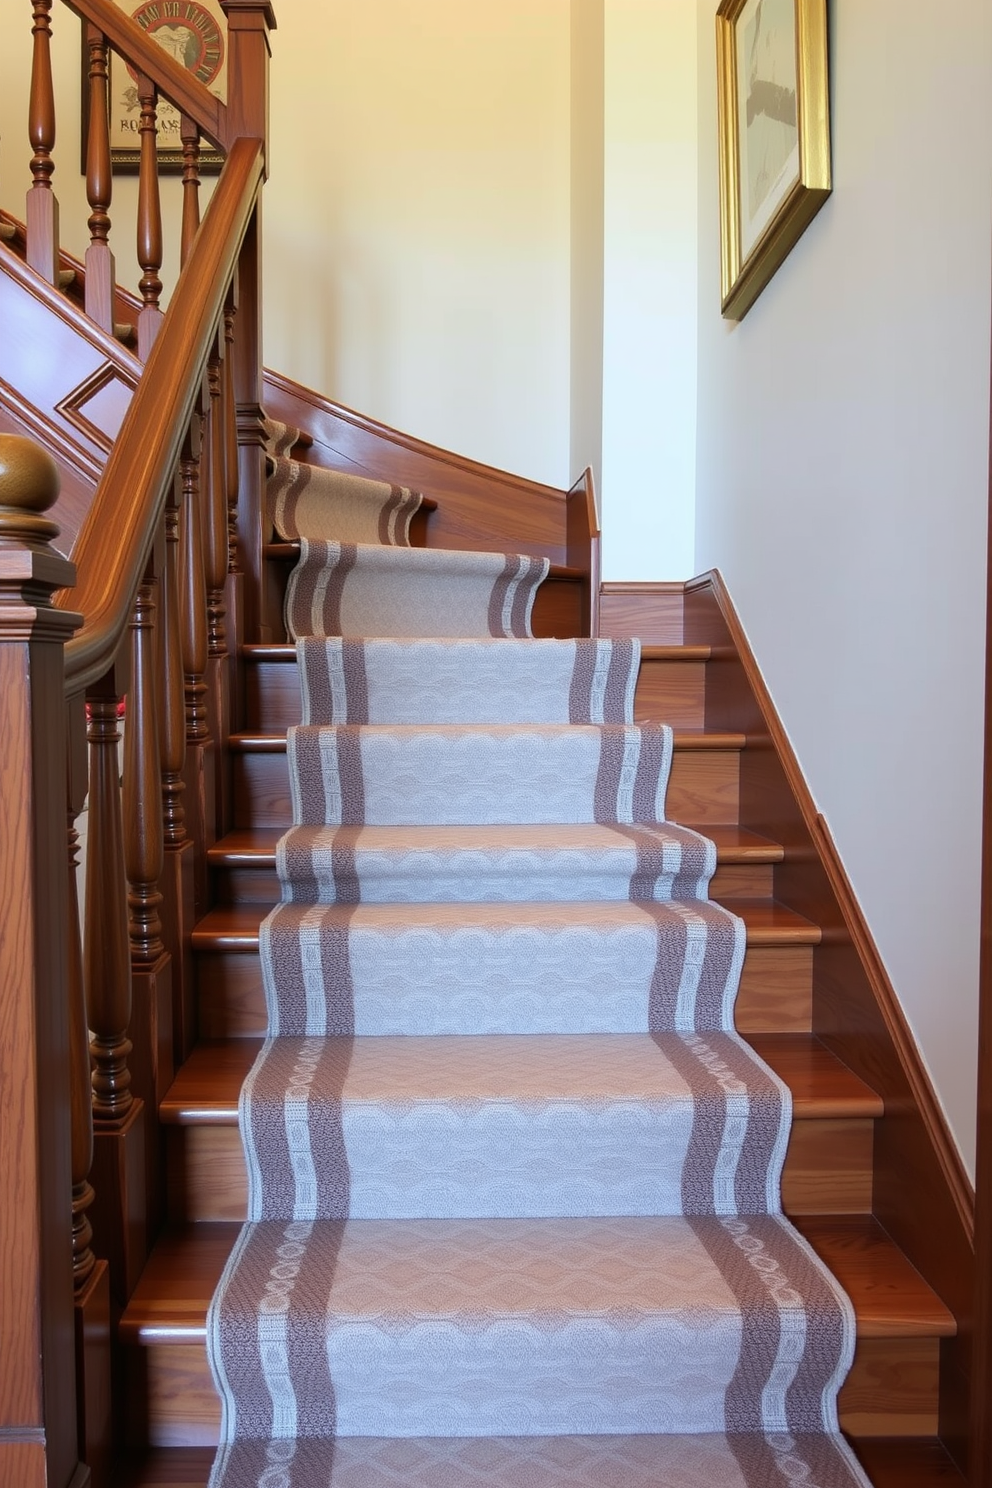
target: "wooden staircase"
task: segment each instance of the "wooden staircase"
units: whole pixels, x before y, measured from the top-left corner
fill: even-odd
[[[775,900],[775,869],[786,858],[784,845],[739,825],[741,757],[750,745],[746,734],[705,729],[707,671],[713,664],[713,646],[683,642],[679,596],[668,595],[669,618],[661,627],[644,604],[646,638],[635,706],[637,721],[666,719],[677,730],[669,796],[669,815],[714,837],[719,852],[712,896],[743,917],[747,928],[747,951],[737,1007],[737,1026],[792,1090],[795,1120],[783,1178],[784,1207],[850,1293],[858,1318],[855,1364],[840,1397],[841,1420],[880,1485],[962,1481],[937,1438],[941,1340],[955,1334],[955,1319],[873,1216],[874,1125],[885,1116],[883,1099],[812,1033],[813,967],[822,927]],[[284,731],[300,717],[300,699],[295,650],[284,643],[244,647],[245,731],[233,736],[231,830],[208,851],[212,905],[193,931],[200,1040],[161,1103],[160,1118],[167,1135],[169,1223],[120,1322],[135,1393],[130,1412],[154,1450],[136,1471],[135,1483],[204,1483],[209,1445],[215,1440],[220,1416],[204,1352],[206,1308],[245,1212],[247,1180],[237,1125],[238,1092],[266,1027],[258,948],[258,924],[278,897],[274,843],[291,820]],[[538,614],[537,633],[555,633],[554,623]],[[614,633],[607,603],[601,630]],[[630,630],[627,615],[615,630]]]

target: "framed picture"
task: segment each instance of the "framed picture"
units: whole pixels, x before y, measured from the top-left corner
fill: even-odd
[[[722,314],[729,319],[741,320],[831,193],[831,184],[826,0],[722,0],[717,13],[718,95],[721,214]]]
[[[218,0],[145,0],[137,5],[134,0],[117,0],[118,5],[157,43],[203,82],[219,98],[226,101],[227,73],[227,40],[226,19]],[[140,108],[136,76],[120,57],[111,51],[109,62],[109,123],[112,167],[115,173],[137,173],[140,161]],[[163,98],[159,98],[157,120],[159,170],[164,173],[180,173],[182,166],[181,113]],[[89,109],[88,60],[84,26],[83,45],[82,131],[84,172]],[[223,156],[206,140],[201,141],[200,173],[216,173],[223,164]]]

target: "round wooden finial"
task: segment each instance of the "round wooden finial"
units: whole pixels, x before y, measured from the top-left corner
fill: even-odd
[[[0,433],[0,546],[46,546],[61,530],[54,521],[43,515],[57,500],[60,484],[58,467],[50,455],[37,443],[25,437]]]

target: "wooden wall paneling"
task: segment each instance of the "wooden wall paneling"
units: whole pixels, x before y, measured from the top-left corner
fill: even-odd
[[[548,556],[553,564],[567,564],[566,493],[442,450],[325,399],[280,374],[266,369],[264,377],[264,405],[269,416],[309,431],[315,440],[308,457],[314,463],[385,479],[423,492],[439,502],[428,526],[428,546],[462,549],[504,550]]]
[[[817,811],[719,574],[713,573],[686,585],[686,640],[709,642],[719,650],[707,673],[707,727],[739,727],[749,735],[741,766],[741,823],[783,843],[787,854],[775,871],[775,896],[823,927],[823,939],[814,956],[813,1027],[822,1040],[883,1098],[886,1112],[875,1131],[874,1213],[954,1314],[959,1328],[956,1338],[943,1340],[941,1352],[941,1421],[960,1457],[964,1444],[950,1435],[965,1413],[964,1393],[969,1389],[974,1262],[971,1199],[967,1177],[905,1019],[823,819]]]
[[[600,612],[600,633],[605,636],[638,638],[646,645],[680,645],[684,639],[683,619],[685,587],[683,583],[633,583],[608,582],[601,585]]]
[[[0,1480],[30,1488],[78,1488],[89,1476],[79,1468],[76,1421],[71,1212],[71,1133],[69,1031],[66,1002],[68,929],[66,850],[66,724],[62,649],[80,617],[50,609],[52,591],[73,584],[72,567],[49,548],[57,528],[43,513],[54,505],[58,487],[57,467],[37,446],[3,437],[0,443],[0,687],[4,700],[4,746],[0,756],[0,940],[3,950],[3,994],[0,1006],[0,1224]]]

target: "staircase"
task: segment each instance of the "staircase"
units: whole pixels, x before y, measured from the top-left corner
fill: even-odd
[[[635,706],[636,721],[668,721],[675,730],[675,750],[668,797],[668,816],[713,838],[719,861],[710,895],[745,920],[747,950],[737,1007],[737,1026],[792,1091],[795,1122],[783,1176],[783,1207],[850,1294],[857,1312],[857,1349],[853,1368],[840,1396],[841,1422],[879,1485],[954,1481],[955,1471],[937,1445],[940,1341],[955,1332],[955,1319],[872,1216],[874,1129],[885,1110],[880,1096],[811,1033],[813,959],[823,933],[818,925],[775,901],[775,869],[785,856],[782,844],[739,825],[741,755],[750,747],[746,735],[705,728],[707,671],[719,662],[711,645],[685,643],[681,586],[649,586],[634,604],[604,597],[601,631],[605,636],[640,629],[644,642]],[[232,738],[232,827],[209,851],[212,905],[194,929],[199,1040],[162,1102],[159,1116],[167,1131],[169,1219],[121,1321],[119,1335],[128,1348],[132,1421],[142,1422],[153,1451],[134,1482],[159,1482],[158,1472],[190,1474],[175,1481],[203,1483],[221,1412],[203,1350],[207,1307],[245,1213],[247,1178],[237,1123],[238,1094],[266,1027],[257,940],[260,921],[279,897],[274,844],[291,821],[285,729],[300,719],[300,686],[294,646],[276,641],[242,648],[246,729]],[[285,554],[277,549],[268,559],[283,575]],[[537,613],[535,633],[548,633],[548,617]],[[558,585],[578,585],[562,573]]]
[[[104,602],[101,571],[130,566],[116,587],[117,633],[70,667],[70,814],[79,810],[83,689],[97,722],[91,725],[92,756],[106,760],[98,813],[113,823],[120,857],[119,773],[111,718],[129,685],[135,757],[152,798],[165,786],[167,828],[186,777],[187,838],[166,843],[166,948],[159,964],[139,914],[106,964],[131,957],[135,1015],[112,976],[97,975],[98,1074],[112,1084],[122,1040],[133,1039],[134,1093],[144,1097],[147,1130],[125,1106],[98,1111],[95,1271],[76,1277],[80,1440],[106,1442],[101,1349],[109,1353],[108,1256],[114,1301],[116,1463],[94,1482],[198,1488],[207,1482],[220,1411],[204,1352],[206,1309],[246,1210],[246,1169],[237,1130],[238,1093],[265,1026],[257,932],[277,896],[274,843],[290,821],[285,728],[300,719],[296,651],[283,640],[282,600],[293,544],[265,542],[256,509],[261,468],[259,399],[267,413],[312,430],[311,461],[413,485],[429,493],[412,531],[427,546],[546,554],[552,565],[533,612],[535,635],[637,636],[644,642],[634,713],[638,722],[666,720],[676,731],[667,815],[711,837],[718,846],[711,896],[743,918],[748,950],[737,1005],[737,1028],[793,1091],[794,1125],[783,1177],[784,1208],[852,1298],[858,1316],[855,1363],[839,1399],[841,1422],[877,1488],[963,1481],[941,1438],[963,1456],[970,1275],[964,1208],[908,1044],[865,973],[872,952],[848,905],[823,891],[828,840],[800,829],[780,778],[795,778],[733,626],[702,619],[699,585],[599,585],[582,482],[569,494],[531,484],[420,444],[311,394],[258,365],[257,243],[252,238],[270,8],[236,0],[243,99],[230,113],[158,56],[110,0],[80,0],[90,31],[91,79],[99,97],[100,49],[108,39],[143,75],[154,76],[210,137],[223,141],[235,170],[206,243],[195,235],[195,210],[184,250],[204,286],[212,250],[222,257],[203,327],[192,316],[172,327],[157,303],[152,162],[144,172],[138,225],[147,244],[141,301],[115,287],[98,216],[100,176],[109,180],[109,157],[89,171],[96,252],[86,267],[57,254],[57,216],[41,212],[46,201],[46,121],[34,125],[36,190],[29,230],[0,212],[0,283],[32,302],[24,334],[0,346],[0,378],[41,370],[52,384],[0,388],[0,428],[48,441],[63,469],[58,515],[66,548],[80,535],[77,597],[87,618]],[[181,720],[186,673],[186,762],[143,767],[155,711],[121,661],[123,615],[134,633],[135,676],[153,669],[147,598],[139,591],[152,567],[160,595],[172,594],[200,562],[200,593],[181,595],[183,625],[210,629],[210,657],[190,671],[197,636],[164,639]],[[142,422],[125,417],[160,334],[177,351]],[[85,1227],[87,1166],[73,1153],[74,1263],[94,1264]],[[203,557],[189,548],[200,527],[192,470],[204,454],[204,526],[214,578],[202,574]],[[130,543],[118,549],[117,506],[93,499],[104,468],[114,474]],[[61,1262],[50,1260],[69,1237],[42,1229],[45,1287]],[[75,1424],[63,1397],[50,1416],[75,1454]],[[155,878],[127,868],[138,910],[155,892]],[[0,1399],[0,1481],[21,1440],[7,1440]],[[24,262],[40,221],[45,278]],[[123,905],[127,887],[120,861],[105,894]],[[190,396],[162,413],[180,367]],[[162,966],[172,956],[175,1042]],[[178,513],[167,494],[179,463],[184,503]],[[0,1318],[23,1280],[0,1286]],[[126,473],[147,477],[146,511]],[[30,1335],[20,1368],[37,1368],[37,1347]],[[68,1090],[42,1091],[64,1115]],[[183,917],[195,895],[198,919],[187,934]],[[149,1186],[135,1180],[143,1143]],[[227,606],[229,655],[217,615]],[[62,761],[52,771],[52,799],[60,788]]]

